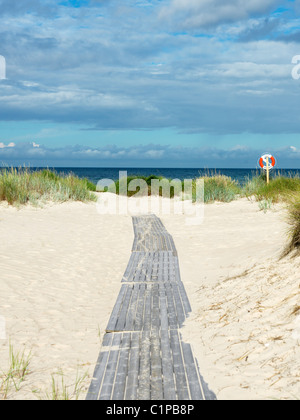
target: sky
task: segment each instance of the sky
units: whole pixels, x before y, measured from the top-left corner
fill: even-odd
[[[300,0],[61,0],[0,0],[0,166],[8,166],[131,167],[255,168],[259,157],[265,153],[273,153],[280,168],[300,168]]]

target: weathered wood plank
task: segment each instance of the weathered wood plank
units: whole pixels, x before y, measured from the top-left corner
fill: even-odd
[[[169,331],[166,329],[161,329],[161,350],[162,364],[163,386],[163,394],[165,400],[176,400],[177,398],[175,382],[174,369],[173,358],[171,348],[171,344],[169,335]]]
[[[159,330],[155,329],[151,331],[151,349],[150,347],[151,354],[150,358],[151,362],[151,387],[150,391],[151,395],[151,400],[163,400],[163,380],[162,371],[161,348],[161,344]]]
[[[187,381],[183,360],[182,355],[180,343],[177,330],[170,330],[170,340],[172,352],[175,378],[176,386],[177,398],[180,400],[189,400],[190,398]]]
[[[128,373],[126,385],[125,396],[125,400],[137,400],[138,396],[138,380],[139,376],[140,354],[140,333],[131,333],[131,346],[129,356],[128,369]]]
[[[122,285],[121,289],[116,302],[106,329],[106,333],[107,332],[115,331],[116,325],[118,321],[119,314],[123,304],[123,301],[125,297],[127,291],[127,287],[126,285]]]
[[[120,351],[120,346],[122,334],[116,334],[113,338],[112,347],[110,350],[109,357],[107,363],[102,385],[99,400],[110,400],[112,395],[117,365]]]
[[[150,363],[150,331],[144,331],[140,334],[142,334],[142,344],[140,350],[140,368],[139,375],[138,398],[140,400],[151,400],[150,385],[151,374]]]
[[[125,329],[126,321],[128,313],[128,309],[131,301],[132,295],[132,286],[130,285],[126,285],[126,292],[125,296],[123,300],[123,303],[120,309],[118,317],[116,324],[115,331],[124,331]]]
[[[131,286],[132,288],[132,294],[130,304],[128,310],[126,319],[125,328],[123,328],[127,331],[134,331],[135,329],[136,314],[137,310],[137,305],[139,293],[139,286],[141,286],[137,283],[135,283]]]
[[[145,298],[146,284],[143,283],[139,285],[139,295],[138,295],[136,312],[135,321],[135,331],[141,331],[143,328],[144,310],[145,302]]]
[[[194,359],[190,345],[181,341],[182,350],[183,354],[185,367],[188,379],[188,383],[190,391],[191,399],[194,400],[204,400],[204,396],[200,382],[196,364]]]
[[[102,349],[99,355],[94,372],[92,381],[88,391],[86,399],[89,400],[98,400],[99,394],[103,379],[107,363],[109,356],[109,349],[105,347],[112,345],[112,335],[106,334],[104,337],[103,342]]]
[[[122,341],[120,347],[120,355],[113,389],[112,400],[123,400],[124,398],[126,384],[126,380],[128,375],[128,363],[130,351],[131,340],[130,333],[124,333],[122,336]]]
[[[157,330],[160,328],[161,324],[160,304],[159,303],[159,293],[160,285],[158,284],[153,284],[152,287],[152,296],[151,315],[151,329],[155,329]]]

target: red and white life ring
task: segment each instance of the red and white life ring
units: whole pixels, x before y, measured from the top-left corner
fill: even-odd
[[[269,159],[269,169],[273,169],[276,165],[276,161],[274,157],[270,154],[266,154],[262,156],[259,161],[259,164],[261,168],[266,170],[267,168],[267,156]]]

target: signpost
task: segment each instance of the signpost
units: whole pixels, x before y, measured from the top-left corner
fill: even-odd
[[[267,179],[267,184],[269,184],[270,180],[270,170],[272,170],[276,165],[276,161],[274,157],[270,154],[264,154],[259,160],[259,164],[262,169],[266,171]]]

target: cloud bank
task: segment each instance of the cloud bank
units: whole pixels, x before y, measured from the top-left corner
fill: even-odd
[[[215,168],[225,167],[236,168],[255,168],[262,151],[239,145],[227,150],[213,147],[207,148],[176,147],[169,145],[155,145],[151,144],[128,147],[119,147],[115,145],[108,145],[103,147],[71,146],[56,148],[50,148],[31,142],[32,143],[11,144],[5,145],[0,142],[0,166],[10,166],[12,161],[18,166],[29,165],[33,167],[62,167],[66,166],[101,167],[139,167],[142,160],[147,167],[197,167],[202,168],[206,167]],[[279,168],[297,168],[300,156],[300,148],[293,146],[288,146],[274,151]]]
[[[83,122],[98,130],[156,129],[163,127],[174,127],[182,131],[214,132],[220,134],[242,132],[298,132],[300,128],[298,113],[298,96],[295,92],[295,83],[291,78],[291,57],[298,53],[297,38],[292,43],[283,37],[296,36],[296,15],[286,16],[292,12],[293,2],[283,2],[290,8],[276,13],[279,2],[275,0],[245,2],[241,0],[228,1],[214,0],[131,1],[124,3],[116,0],[83,2],[67,1],[60,3],[49,0],[26,0],[19,2],[0,0],[1,54],[6,58],[8,80],[0,81],[0,121],[26,121]],[[183,33],[178,32],[177,22],[181,22]]]

